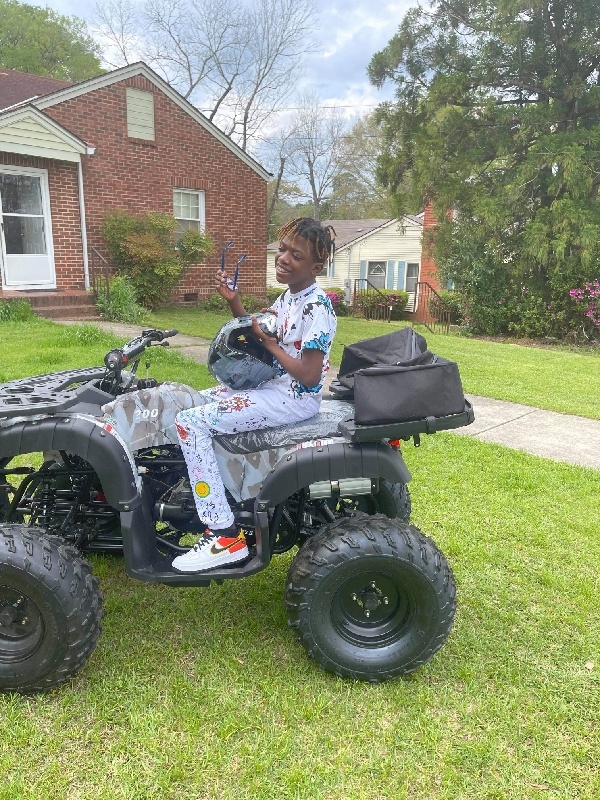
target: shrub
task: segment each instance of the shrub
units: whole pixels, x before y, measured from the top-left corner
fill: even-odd
[[[136,290],[131,280],[124,276],[114,276],[110,282],[110,292],[100,291],[96,302],[99,313],[107,320],[128,323],[137,323],[145,313],[145,309],[138,304]]]
[[[355,303],[361,314],[368,319],[388,319],[390,305],[392,309],[390,319],[395,320],[400,320],[402,311],[405,309],[409,297],[408,293],[400,290],[391,290],[381,289],[376,292],[369,290],[360,290],[356,292]]]
[[[107,243],[108,255],[116,270],[130,279],[137,293],[138,302],[150,309],[168,303],[188,264],[203,260],[212,251],[212,242],[206,233],[187,229],[180,237],[176,236],[179,222],[170,214],[150,213],[144,215],[134,215],[122,209],[106,216],[101,231]]]
[[[462,325],[464,316],[464,298],[460,292],[445,290],[438,290],[437,295],[431,296],[428,304],[430,313],[434,318],[439,319],[439,313],[440,299],[446,307],[447,306],[450,313],[450,322],[453,324]]]
[[[252,295],[241,295],[242,304],[248,313],[252,314],[259,313],[264,308],[270,307],[270,304],[265,297],[259,297]]]
[[[578,310],[581,316],[581,325],[585,338],[591,339],[600,336],[600,281],[596,280],[585,284],[585,289],[575,288],[570,290],[569,294],[578,306]]]
[[[29,302],[25,299],[19,299],[15,300],[0,300],[0,321],[7,322],[19,322],[28,321],[35,317],[34,313]]]
[[[324,290],[331,301],[335,312],[337,316],[348,316],[350,310],[345,301],[345,294],[344,290],[337,287],[325,288]]]
[[[220,313],[229,312],[229,306],[223,297],[217,293],[213,293],[205,299],[198,302],[198,308],[207,312]]]
[[[266,292],[266,305],[270,308],[280,295],[285,291],[285,286],[279,287],[267,287]]]
[[[219,293],[214,293],[204,300],[199,302],[198,307],[202,310],[215,313],[222,313],[231,311],[227,302]],[[240,295],[240,299],[244,307],[249,314],[259,313],[261,309],[269,306],[269,302],[264,298],[257,297],[253,295]]]

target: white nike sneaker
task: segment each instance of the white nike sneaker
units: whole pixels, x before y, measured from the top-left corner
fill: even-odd
[[[222,531],[207,529],[202,538],[186,553],[175,558],[172,563],[173,568],[182,572],[198,572],[212,569],[218,566],[235,563],[248,557],[249,553],[244,534],[241,529],[233,527]]]

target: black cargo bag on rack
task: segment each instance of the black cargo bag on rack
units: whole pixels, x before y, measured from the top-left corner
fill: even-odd
[[[353,391],[356,425],[380,424],[431,417],[441,417],[463,412],[465,408],[465,399],[457,364],[431,353],[427,348],[426,340],[411,328],[405,328],[381,337],[366,340],[345,346],[338,375],[338,382],[345,388]]]

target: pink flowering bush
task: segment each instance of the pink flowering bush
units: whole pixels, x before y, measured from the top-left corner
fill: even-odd
[[[337,316],[344,316],[348,315],[349,311],[348,307],[345,301],[345,293],[343,289],[333,288],[329,288],[324,290],[329,298],[335,311]]]
[[[569,293],[576,303],[582,307],[584,322],[584,327],[590,338],[599,332],[600,326],[600,282],[597,280],[587,283],[583,289],[579,288],[571,289]]]

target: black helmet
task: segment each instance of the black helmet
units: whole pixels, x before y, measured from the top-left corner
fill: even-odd
[[[274,367],[274,357],[262,346],[252,334],[252,316],[244,316],[230,320],[217,333],[210,347],[208,357],[208,367],[211,374],[215,379],[235,390],[253,389],[282,373]],[[266,335],[276,336],[277,316],[271,312],[255,314],[259,325]]]

